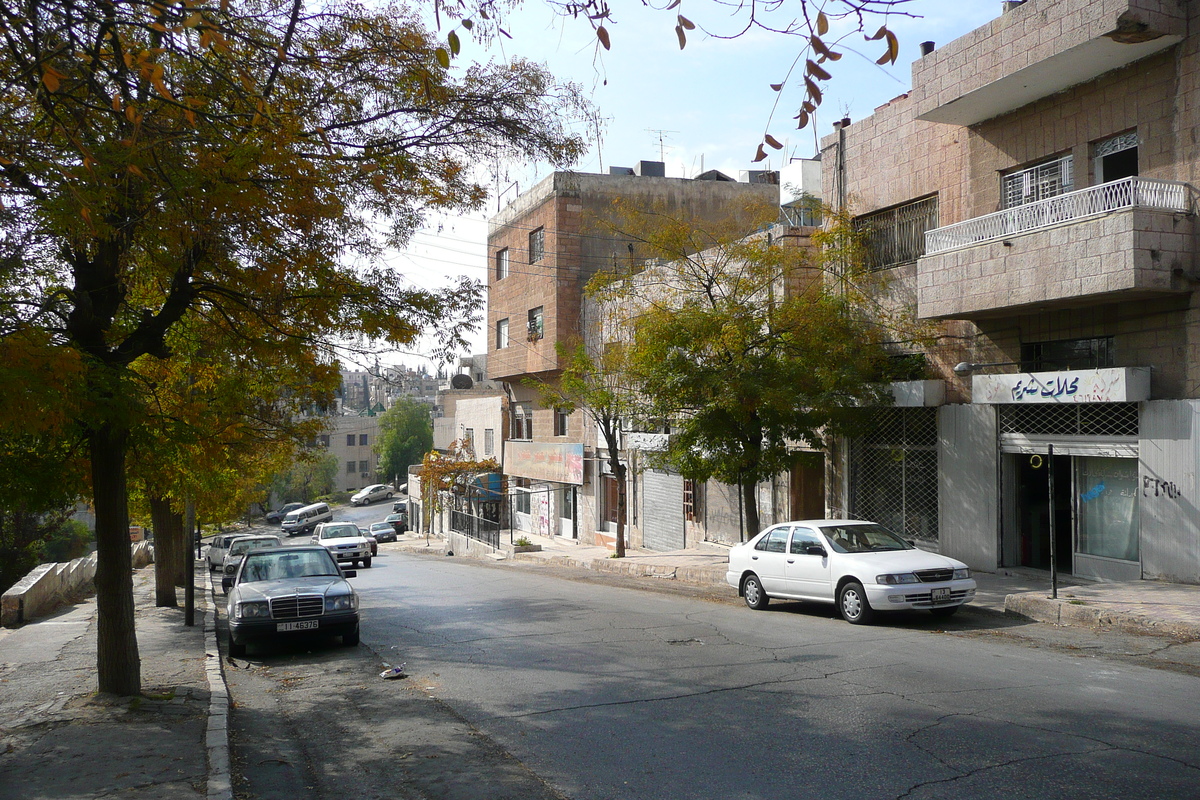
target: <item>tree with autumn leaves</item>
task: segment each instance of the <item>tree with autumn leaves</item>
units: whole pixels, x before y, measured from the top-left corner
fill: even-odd
[[[427,210],[476,208],[486,195],[473,166],[505,156],[567,164],[583,150],[569,123],[587,107],[574,88],[557,86],[540,67],[519,61],[449,70],[440,43],[404,7],[333,2],[311,10],[300,2],[29,1],[0,8],[0,386],[0,426],[6,437],[40,439],[74,452],[95,507],[97,538],[98,670],[100,691],[131,695],[141,691],[128,540],[129,498],[131,452],[162,431],[185,444],[154,454],[180,470],[216,436],[200,405],[219,402],[206,364],[245,380],[258,410],[267,411],[333,369],[335,342],[360,338],[404,344],[433,331],[447,349],[456,346],[480,309],[479,287],[467,281],[441,290],[414,288],[376,261],[382,247],[403,244]],[[254,412],[227,417],[215,430],[238,442],[252,438]],[[171,495],[187,482],[171,478],[150,492]],[[16,458],[23,448],[6,447],[0,458]],[[158,402],[169,385],[171,403]]]

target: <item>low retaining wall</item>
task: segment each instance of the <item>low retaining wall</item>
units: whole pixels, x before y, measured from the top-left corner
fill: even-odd
[[[39,565],[4,593],[0,600],[0,626],[12,628],[50,614],[58,608],[93,593],[96,564],[96,554],[64,563],[51,563]],[[139,569],[153,562],[153,545],[147,542],[138,542],[132,546],[133,569]]]

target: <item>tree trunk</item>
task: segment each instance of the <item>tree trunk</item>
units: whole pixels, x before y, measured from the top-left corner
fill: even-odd
[[[617,482],[618,496],[618,506],[616,540],[616,558],[624,558],[626,554],[624,536],[626,521],[627,496],[626,491],[626,476],[627,470],[626,465],[620,462],[619,457],[613,456],[612,465]]]
[[[169,499],[158,497],[149,500],[155,545],[156,594],[156,607],[178,607],[177,596],[175,587],[178,581],[178,569],[179,531],[176,532]]]
[[[757,493],[758,485],[755,480],[743,480],[741,487],[746,524],[746,540],[750,539],[760,531],[760,521],[757,503]]]
[[[100,691],[125,696],[140,695],[140,662],[135,627],[125,465],[128,431],[118,426],[107,425],[91,432],[88,441],[92,471],[93,497],[96,518],[97,564],[95,579],[98,618],[97,668]]]

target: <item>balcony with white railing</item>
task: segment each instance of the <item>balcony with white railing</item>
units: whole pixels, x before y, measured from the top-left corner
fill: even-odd
[[[1194,189],[1186,183],[1131,177],[1040,200],[926,232],[926,255],[918,261],[918,303],[920,316],[931,318],[972,317],[994,315],[1025,306],[1072,305],[1142,297],[1185,290],[1182,273],[1192,274],[1195,248],[1193,237]]]

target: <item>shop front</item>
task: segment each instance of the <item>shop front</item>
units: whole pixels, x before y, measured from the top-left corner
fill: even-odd
[[[974,376],[972,402],[996,406],[1000,476],[1000,565],[1050,569],[1052,551],[1058,572],[1086,578],[1133,581],[1142,577],[1141,451],[1141,405],[1149,398],[1149,372],[1143,369],[1113,368],[1105,369]]]
[[[550,443],[515,441],[506,442],[504,457],[504,471],[510,478],[513,528],[544,536],[560,536],[574,539],[579,538],[578,490],[584,482],[584,453],[582,443]]]

